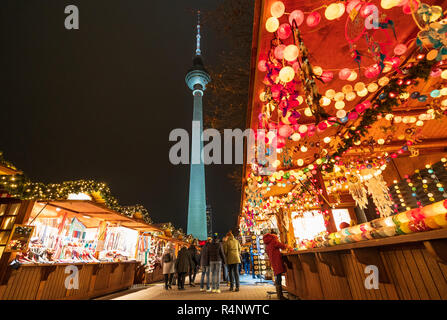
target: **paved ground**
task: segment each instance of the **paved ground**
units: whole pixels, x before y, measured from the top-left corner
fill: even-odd
[[[222,292],[220,294],[214,293],[200,292],[200,287],[199,283],[200,279],[200,275],[197,275],[196,282],[196,287],[190,287],[189,285],[185,285],[185,290],[179,291],[176,286],[171,287],[174,289],[166,291],[164,288],[164,284],[159,283],[143,288],[136,288],[99,298],[102,300],[268,300],[267,291],[276,291],[273,282],[269,281],[259,284],[254,283],[259,279],[252,279],[252,277],[243,275],[240,278],[241,284],[239,292],[230,292],[228,286],[222,283],[220,287]],[[270,299],[277,299],[276,294],[274,294]],[[190,283],[188,277],[186,283]]]

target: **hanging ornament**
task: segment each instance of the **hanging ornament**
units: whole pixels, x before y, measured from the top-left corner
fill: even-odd
[[[357,175],[351,175],[349,176],[348,177],[348,188],[349,192],[356,203],[361,209],[363,209],[367,208],[368,201],[367,197],[367,193],[366,190]]]
[[[386,183],[383,179],[382,175],[377,173],[372,169],[365,169],[366,173],[372,175],[372,178],[368,179],[364,183],[368,190],[368,192],[372,197],[374,203],[379,212],[381,217],[386,217],[391,215],[393,210],[392,211],[393,202],[390,198],[388,189]]]

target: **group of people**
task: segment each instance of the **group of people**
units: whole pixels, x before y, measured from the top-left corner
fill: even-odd
[[[178,290],[184,290],[186,275],[189,275],[189,286],[195,286],[194,282],[200,266],[201,272],[200,291],[220,293],[220,284],[222,267],[224,269],[224,273],[228,273],[228,277],[223,277],[228,279],[229,291],[240,291],[240,282],[239,275],[242,262],[245,273],[249,275],[250,269],[250,253],[246,252],[241,253],[241,246],[238,240],[234,236],[230,230],[221,243],[218,237],[215,233],[212,238],[209,237],[199,252],[196,241],[188,247],[181,247],[176,258],[175,253],[175,249],[173,243],[168,243],[164,251],[162,258],[162,264],[166,290],[172,289],[173,280],[176,273],[177,279]],[[275,277],[275,283],[277,294],[280,299],[284,299],[282,291],[282,275],[286,271],[280,250],[293,250],[290,246],[281,243],[274,229],[262,236],[266,246],[265,250],[269,258]]]
[[[188,247],[190,248],[182,247],[178,253],[177,258],[175,255],[175,249],[172,243],[168,243],[164,251],[162,258],[162,265],[166,290],[172,289],[172,285],[175,273],[177,276],[177,284],[179,290],[184,290],[186,276],[189,275],[189,285],[193,286],[199,266],[202,272],[200,286],[200,291],[220,293],[220,289],[221,271],[223,267],[228,268],[229,281],[230,291],[240,291],[239,270],[239,266],[241,263],[241,246],[230,230],[222,242],[218,239],[218,235],[214,234],[212,238],[208,238],[206,242],[199,252],[196,241]]]

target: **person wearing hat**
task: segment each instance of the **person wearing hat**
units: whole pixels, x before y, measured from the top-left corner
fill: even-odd
[[[212,282],[212,293],[220,293],[220,275],[222,263],[225,263],[225,256],[223,251],[223,247],[218,238],[218,233],[214,233],[212,242],[208,246],[207,251],[209,259],[210,267]]]
[[[199,262],[200,260],[200,265],[202,270],[201,277],[200,287],[200,291],[204,291],[205,290],[204,285],[205,277],[206,275],[206,290],[207,292],[211,292],[210,281],[210,267],[208,251],[208,247],[212,240],[212,238],[208,237],[206,242],[203,246],[201,250],[200,257]]]
[[[284,300],[287,299],[283,296],[282,287],[282,275],[286,270],[283,262],[280,250],[281,249],[293,250],[291,247],[280,242],[278,238],[277,233],[273,228],[271,231],[263,236],[263,241],[266,246],[265,250],[269,258],[275,277],[275,284],[277,295],[280,300]]]

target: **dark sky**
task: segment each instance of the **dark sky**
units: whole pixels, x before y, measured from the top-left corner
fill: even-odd
[[[184,82],[185,73],[191,65],[195,43],[195,17],[191,9],[213,10],[219,1],[203,0],[186,1],[108,0],[3,0],[0,9],[1,37],[0,86],[0,147],[6,159],[12,162],[34,181],[51,182],[80,179],[93,179],[107,183],[122,205],[143,204],[150,212],[154,222],[170,222],[186,231],[189,169],[187,165],[174,166],[169,163],[168,152],[173,143],[168,141],[169,132],[175,128],[191,129],[193,96]],[[222,233],[234,226],[241,194],[235,190],[227,177],[228,166],[207,166],[206,171],[206,188],[208,201],[213,206],[215,231]],[[216,63],[225,43],[205,25],[202,31],[202,51],[206,66]],[[64,8],[70,4],[78,5],[80,13],[80,30],[66,30]],[[207,107],[205,91],[204,106]]]

